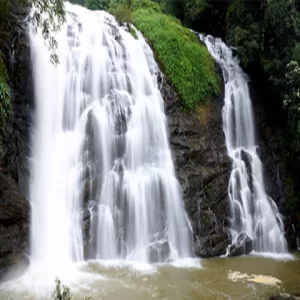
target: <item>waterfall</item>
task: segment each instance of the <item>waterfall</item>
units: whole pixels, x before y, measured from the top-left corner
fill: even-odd
[[[200,34],[199,37],[206,45],[209,51],[222,70],[225,86],[225,91],[224,104],[222,113],[223,121],[223,126],[228,154],[232,161],[232,169],[229,181],[228,192],[230,201],[231,213],[231,224],[230,229],[233,243],[237,241],[238,235],[244,232],[254,241],[254,250],[261,252],[273,252],[282,253],[287,252],[287,248],[286,241],[283,235],[283,223],[275,203],[266,193],[264,184],[262,164],[257,153],[257,145],[255,139],[255,130],[252,106],[249,92],[247,76],[240,67],[238,59],[233,56],[232,50],[219,39],[211,36],[204,36]]]
[[[56,67],[50,63],[49,55],[40,33],[31,35],[32,63],[36,109],[32,140],[30,195],[32,206],[31,255],[34,263],[59,266],[88,259],[125,260],[144,262],[163,262],[192,256],[192,230],[184,208],[180,186],[176,178],[169,145],[163,101],[158,88],[157,77],[159,70],[151,50],[140,33],[137,40],[130,33],[126,26],[121,27],[112,16],[103,11],[92,12],[82,7],[66,3],[67,22],[56,36],[60,64]]]

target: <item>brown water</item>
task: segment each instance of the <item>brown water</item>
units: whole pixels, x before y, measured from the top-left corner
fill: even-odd
[[[234,258],[218,258],[201,260],[198,268],[192,267],[159,266],[144,268],[146,266],[121,266],[117,264],[113,266],[106,266],[91,262],[81,267],[83,272],[80,276],[72,272],[67,273],[63,282],[67,282],[70,287],[74,300],[90,296],[94,299],[120,299],[124,300],[131,299],[221,299],[267,299],[271,295],[282,293],[300,294],[300,255],[295,253],[295,258],[282,260],[256,256],[249,256]],[[54,284],[48,281],[48,285],[42,287],[47,281],[47,274],[41,272],[25,276],[8,284],[3,284],[0,290],[0,299],[12,300],[27,299],[50,299],[51,291]],[[135,267],[143,268],[141,270]]]

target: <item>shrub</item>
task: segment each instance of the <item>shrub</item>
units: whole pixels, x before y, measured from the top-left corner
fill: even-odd
[[[85,1],[85,5],[88,9],[95,10],[107,10],[109,6],[110,2],[110,0],[87,0]]]
[[[109,12],[114,15],[119,22],[132,22],[132,12],[127,1],[111,1],[110,5],[109,6]]]
[[[59,279],[55,279],[55,287],[53,292],[52,295],[53,300],[71,300],[70,290],[69,287],[65,286],[66,285],[61,285],[61,281]]]
[[[52,293],[52,299],[55,300],[71,300],[71,297],[70,288],[64,285],[61,285],[61,281],[57,278],[55,280],[55,285],[54,289]],[[85,300],[91,300],[91,298],[89,297],[85,297]]]

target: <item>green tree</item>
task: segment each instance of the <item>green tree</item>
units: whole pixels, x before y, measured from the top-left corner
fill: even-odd
[[[29,7],[30,9],[29,18],[32,24],[35,31],[40,30],[50,51],[50,56],[53,63],[58,63],[58,57],[55,52],[57,48],[57,43],[54,37],[54,34],[60,27],[65,20],[65,13],[63,0],[50,0],[52,1],[44,0],[1,0],[0,7],[0,35],[6,34],[5,28],[8,24],[10,20],[10,12],[12,8],[16,5],[23,6],[24,9]]]
[[[107,10],[109,7],[111,1],[109,0],[87,0],[85,1],[85,5],[88,9],[95,10]]]

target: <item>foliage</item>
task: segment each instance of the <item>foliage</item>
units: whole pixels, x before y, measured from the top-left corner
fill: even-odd
[[[163,12],[169,14],[170,14],[178,18],[186,25],[188,25],[193,21],[200,17],[203,12],[207,6],[207,0],[187,0],[183,1],[173,0],[157,0],[157,1],[160,5]]]
[[[134,12],[134,17],[133,21],[135,25],[148,39],[154,50],[156,55],[171,83],[178,93],[182,100],[184,109],[188,111],[195,108],[198,104],[208,102],[213,95],[219,92],[218,80],[214,70],[214,63],[206,48],[200,44],[196,37],[191,31],[184,27],[173,17],[151,11],[148,9],[139,9]]]
[[[67,0],[71,3],[81,5],[83,6],[85,4],[85,0]]]
[[[69,287],[68,287],[64,285],[61,286],[61,281],[59,279],[55,279],[55,287],[53,292],[52,295],[53,300],[71,300],[70,290]]]
[[[233,0],[228,9],[227,14],[227,36],[229,43],[236,47],[238,56],[244,66],[253,65],[260,66],[262,70],[267,76],[275,91],[280,94],[283,100],[283,106],[287,109],[288,115],[288,122],[292,135],[291,150],[295,158],[300,158],[300,78],[299,66],[300,64],[300,13],[299,8],[296,2],[292,0],[260,1],[259,3],[255,3],[244,0]]]
[[[123,22],[132,22],[133,20],[132,16],[132,12],[135,11],[139,9],[146,9],[152,12],[160,12],[160,6],[156,2],[149,0],[110,0],[109,7],[109,12],[115,16],[118,21]]]
[[[61,281],[60,280],[56,278],[55,281],[55,286],[52,295],[52,299],[55,300],[71,300],[70,288],[64,285],[61,285]],[[89,300],[91,299],[90,297],[86,297],[85,300]]]
[[[260,6],[254,6],[246,1],[240,0],[234,0],[229,7],[227,13],[227,38],[229,43],[233,45],[237,48],[237,53],[242,62],[246,66],[257,59],[259,54],[260,40],[261,28],[258,23],[259,13]]]
[[[9,116],[10,116],[12,107],[11,106],[11,99],[10,88],[8,84],[8,74],[0,51],[0,127],[1,135],[3,132],[3,128],[4,130],[5,123]]]
[[[0,26],[3,26],[7,18],[8,13],[10,9],[10,0],[1,0],[0,3]]]
[[[116,0],[115,1],[111,1],[109,7],[109,12],[114,15],[119,22],[132,22],[132,11],[130,7],[131,6],[131,2],[129,3],[127,1],[118,0],[120,1]]]
[[[58,31],[60,27],[65,21],[65,12],[64,7],[63,0],[47,1],[49,0],[29,0],[29,3],[33,9],[30,18],[33,25],[36,30],[40,29],[43,37],[48,47],[51,52],[51,61],[55,64],[59,63],[59,59],[55,52],[57,48],[57,42],[54,37],[54,33]]]
[[[109,7],[111,1],[109,0],[86,0],[85,3],[84,3],[87,8],[93,10],[107,10]]]
[[[63,0],[54,0],[50,1],[46,0],[15,0],[19,5],[25,9],[28,7],[32,8],[30,13],[29,18],[35,31],[40,30],[47,46],[51,53],[50,55],[51,61],[55,64],[59,62],[58,57],[55,52],[57,48],[57,43],[54,37],[55,32],[57,31],[65,20],[65,12],[64,7]],[[0,0],[0,35],[4,33],[2,28],[8,25],[9,27],[10,15],[10,10],[13,8],[11,4],[11,0]]]
[[[300,145],[300,64],[296,61],[292,60],[287,66],[287,71],[285,77],[286,84],[287,88],[287,92],[284,94],[284,98],[283,102],[284,106],[288,111],[288,121],[293,134],[292,148],[296,152],[295,156],[297,155],[300,160],[300,151],[299,153]]]

